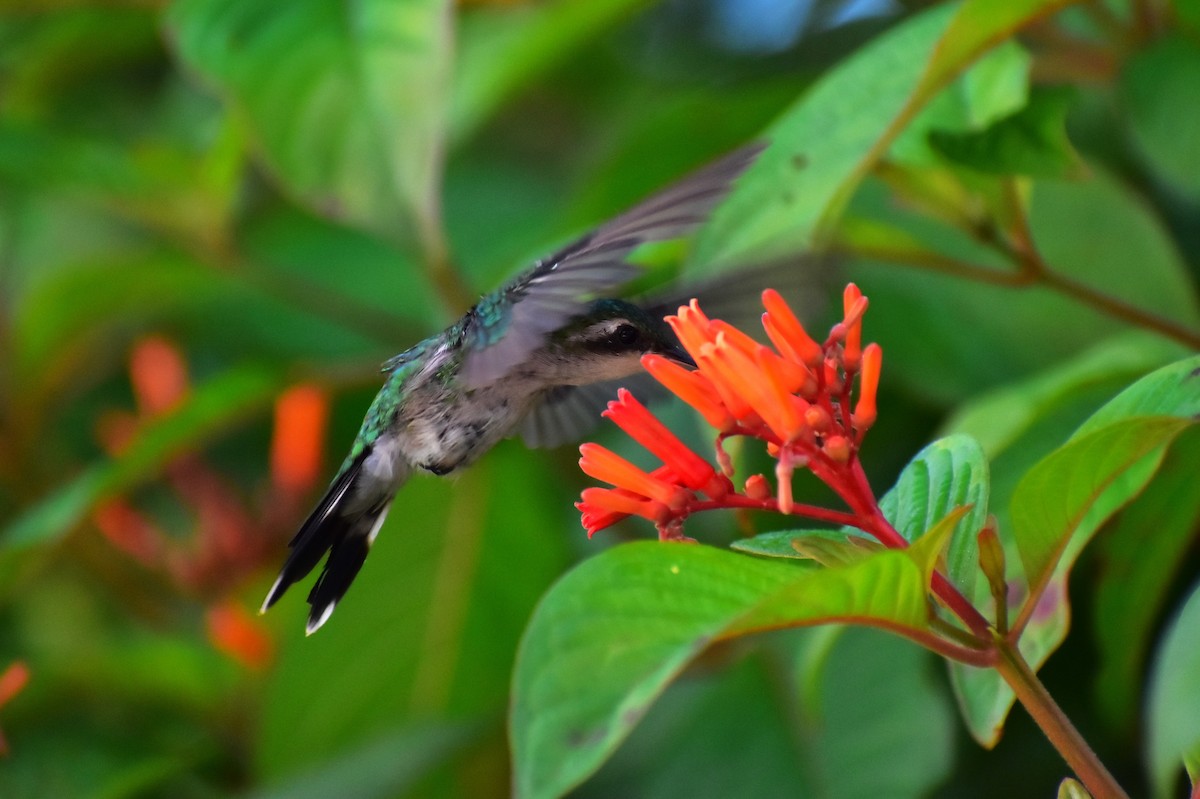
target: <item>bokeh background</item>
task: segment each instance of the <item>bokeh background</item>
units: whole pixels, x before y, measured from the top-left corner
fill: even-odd
[[[255,613],[295,529],[339,463],[380,380],[379,363],[446,324],[524,264],[709,159],[769,132],[823,75],[932,4],[883,0],[571,0],[448,3],[220,0],[0,1],[0,715],[0,797],[507,796],[510,784],[505,718],[514,650],[537,599],[572,563],[622,539],[654,534],[638,524],[586,540],[571,504],[583,484],[573,448],[535,453],[510,440],[456,479],[415,478],[404,490],[361,576],[328,627],[306,640],[302,589],[263,618]],[[955,82],[849,186],[818,235],[768,238],[717,266],[681,246],[656,255],[657,274],[743,268],[821,243],[843,252],[838,275],[853,277],[873,300],[866,334],[886,351],[881,418],[870,439],[869,471],[879,491],[939,429],[968,429],[985,438],[998,414],[1028,413],[1015,436],[988,441],[998,507],[1020,473],[1128,382],[1195,347],[1200,230],[1200,6],[1188,0],[1112,0],[1051,8]],[[1020,710],[995,752],[984,752],[962,731],[941,663],[912,645],[876,632],[826,630],[785,632],[707,654],[653,709],[631,739],[579,796],[1050,796],[1066,768]],[[1111,524],[1075,571],[1073,634],[1042,673],[1048,685],[1127,787],[1144,793],[1147,666],[1200,561],[1195,543],[1200,497],[1186,479],[1191,438],[1173,454],[1176,481]],[[1132,320],[1103,311],[1074,285],[1012,281],[1016,217],[1056,272],[1141,310]],[[755,529],[763,520],[709,518],[688,532],[718,544]],[[815,120],[825,136],[854,147],[853,115]],[[983,135],[1016,114],[1022,135],[1001,145]]]

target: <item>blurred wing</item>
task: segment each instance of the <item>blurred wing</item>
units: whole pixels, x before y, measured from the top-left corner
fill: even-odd
[[[639,301],[640,305],[653,315],[664,316],[675,314],[680,306],[695,298],[708,318],[721,319],[744,331],[756,340],[767,341],[761,325],[761,317],[764,311],[761,299],[762,292],[769,287],[778,291],[801,320],[807,324],[813,324],[825,310],[829,300],[829,291],[838,272],[838,258],[829,254],[805,253],[788,258],[748,267],[689,282],[685,279]]]
[[[600,414],[611,400],[615,400],[618,388],[627,387],[639,400],[646,400],[645,391],[659,385],[644,372],[626,379],[605,381],[584,386],[562,386],[550,391],[541,404],[526,416],[518,430],[526,446],[533,448],[551,448],[578,441],[601,421]]]
[[[767,341],[760,322],[762,313],[761,292],[772,287],[781,293],[803,322],[811,322],[821,313],[828,301],[828,288],[836,271],[833,257],[807,254],[795,258],[722,274],[713,278],[647,298],[640,303],[652,313],[663,316],[674,314],[679,307],[695,296],[708,317],[723,319],[761,341]],[[647,373],[640,372],[625,378],[580,386],[560,386],[549,392],[543,402],[527,415],[518,430],[527,446],[536,448],[553,447],[580,440],[597,426],[609,401],[616,399],[617,388],[625,387],[642,402],[655,402],[669,393]]]
[[[472,322],[466,330],[464,344],[467,353],[460,375],[467,387],[474,388],[492,383],[506,375],[515,365],[523,362],[544,343],[547,335],[581,313],[591,300],[611,295],[636,275],[640,268],[624,262],[629,253],[643,243],[678,238],[700,224],[728,191],[734,179],[752,163],[764,145],[755,145],[735,152],[706,167],[606,223],[536,265],[529,271],[471,310]]]

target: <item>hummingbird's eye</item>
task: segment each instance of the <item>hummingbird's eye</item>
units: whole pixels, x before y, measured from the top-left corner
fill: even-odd
[[[638,329],[634,326],[627,323],[623,323],[617,327],[614,333],[614,337],[619,344],[625,347],[631,347],[637,343],[640,337]]]

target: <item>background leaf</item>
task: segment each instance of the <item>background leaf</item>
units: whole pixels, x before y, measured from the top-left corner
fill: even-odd
[[[587,561],[558,583],[542,602],[523,638],[514,676],[514,708],[510,720],[518,796],[539,796],[560,794],[594,770],[630,731],[673,677],[705,647],[718,640],[763,630],[849,618],[894,628],[923,628],[926,622],[925,591],[928,570],[941,549],[933,546],[880,553],[844,569],[809,570],[777,561],[751,559],[707,547],[663,546],[649,542],[624,546]]]
[[[437,196],[449,70],[450,11],[442,0],[413,0],[400,5],[370,0],[349,6],[327,0],[306,0],[288,5],[285,12],[270,3],[217,0],[183,0],[171,5],[168,28],[183,61],[215,84],[250,125],[267,166],[285,188],[314,209],[404,244],[429,238],[440,223]]]
[[[1181,764],[1185,764],[1193,780],[1200,768],[1200,726],[1191,710],[1200,699],[1200,688],[1197,684],[1197,676],[1200,672],[1200,598],[1200,591],[1194,589],[1173,621],[1157,654],[1150,686],[1147,755],[1156,797],[1173,795]]]

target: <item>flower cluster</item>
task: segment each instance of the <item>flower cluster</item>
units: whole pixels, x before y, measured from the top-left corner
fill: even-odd
[[[649,473],[595,443],[582,444],[580,466],[587,474],[614,487],[585,489],[578,505],[588,536],[632,514],[655,521],[662,539],[682,539],[682,523],[691,512],[718,507],[754,507],[842,522],[848,514],[793,503],[790,479],[795,468],[807,468],[837,492],[855,513],[870,513],[875,506],[856,457],[864,435],[876,418],[876,394],[882,353],[877,344],[861,345],[862,318],[868,301],[852,283],[844,290],[843,317],[821,344],[812,338],[776,290],[764,291],[762,324],[773,348],[760,343],[723,320],[707,318],[695,300],[666,319],[698,367],[693,371],[654,353],[643,357],[643,365],[659,382],[698,411],[718,433],[716,450],[719,469],[687,447],[625,389],[603,413],[664,463]],[[721,445],[730,436],[748,436],[763,440],[777,462],[775,495],[763,475],[751,475],[740,492],[734,489],[732,464]]]

